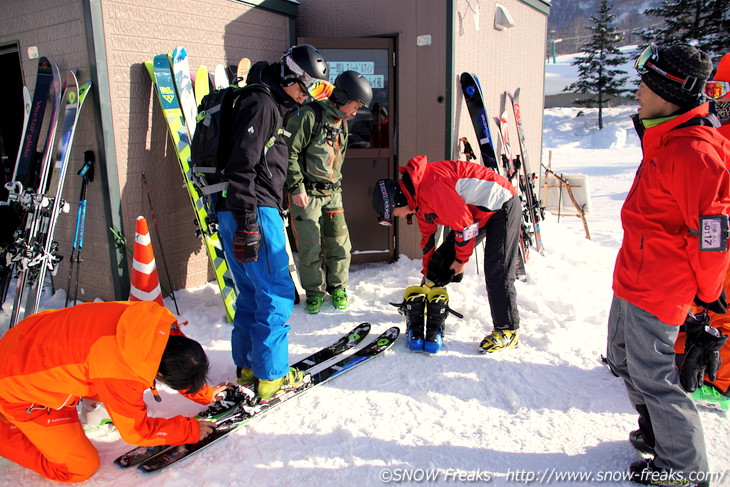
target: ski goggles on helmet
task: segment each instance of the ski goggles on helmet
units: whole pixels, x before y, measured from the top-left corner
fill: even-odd
[[[334,85],[328,81],[312,77],[294,61],[288,54],[284,56],[284,62],[282,66],[282,75],[281,77],[283,86],[290,86],[296,82],[302,84],[310,96],[316,100],[323,100],[328,98],[334,89]],[[283,74],[288,68],[289,74]]]
[[[308,92],[310,96],[316,100],[323,100],[328,99],[331,95],[334,89],[334,85],[328,81],[324,80],[316,79],[312,85],[308,88]]]
[[[637,58],[634,65],[635,68],[639,74],[646,74],[650,70],[670,80],[682,85],[682,88],[689,91],[693,91],[699,80],[695,77],[691,77],[683,78],[672,74],[661,68],[656,64],[659,60],[659,50],[656,45],[652,44],[645,48]]]
[[[730,82],[726,81],[711,81],[706,81],[705,90],[705,95],[710,98],[717,101],[730,101]]]

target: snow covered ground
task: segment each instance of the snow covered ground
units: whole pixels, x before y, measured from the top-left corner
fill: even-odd
[[[593,212],[587,219],[593,240],[587,240],[578,217],[549,215],[541,227],[546,250],[543,257],[533,250],[528,267],[529,281],[517,283],[521,321],[521,346],[516,349],[484,356],[477,352],[478,343],[491,328],[482,272],[472,262],[462,283],[450,286],[451,306],[465,315],[463,320],[448,318],[445,349],[434,357],[410,353],[402,339],[385,355],[284,405],[200,453],[158,474],[146,475],[135,470],[121,471],[111,461],[129,448],[109,426],[88,434],[101,453],[102,468],[87,484],[103,486],[180,486],[281,485],[360,486],[387,483],[449,485],[472,482],[499,485],[527,483],[587,485],[603,482],[626,486],[634,484],[621,480],[628,464],[640,458],[627,441],[628,432],[636,427],[636,416],[628,401],[623,384],[597,361],[604,351],[614,258],[622,240],[619,212],[642,153],[628,117],[636,108],[625,107],[604,110],[607,128],[597,132],[595,110],[555,109],[545,111],[544,162],[551,150],[554,171],[587,174],[590,180]],[[403,257],[396,264],[355,267],[351,274],[349,310],[336,312],[327,300],[320,315],[310,316],[298,305],[291,319],[290,354],[293,361],[327,344],[362,321],[373,323],[373,336],[396,324],[404,328],[402,318],[388,302],[399,302],[405,286],[419,283],[419,262]],[[184,319],[191,323],[183,331],[205,345],[212,363],[212,383],[234,378],[229,342],[230,326],[224,322],[221,303],[213,285],[176,292]],[[730,464],[730,439],[727,416],[709,409],[701,412],[713,470],[726,474]],[[51,485],[36,474],[0,458],[0,485]],[[195,414],[200,407],[169,391],[162,391],[164,401],[159,405],[149,401],[153,415]],[[42,303],[46,309],[60,307],[64,301],[63,290]],[[7,329],[8,313],[0,313],[0,334]],[[729,474],[713,485],[730,485]]]

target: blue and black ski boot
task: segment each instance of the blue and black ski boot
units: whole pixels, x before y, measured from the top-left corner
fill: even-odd
[[[424,346],[425,311],[428,288],[420,286],[409,286],[404,292],[404,300],[399,309],[404,315],[406,319],[408,334],[407,332],[409,348],[414,352],[424,352]]]
[[[443,342],[444,323],[448,312],[448,294],[445,288],[435,287],[430,290],[427,296],[426,327],[424,346],[424,352],[431,354],[435,354],[441,349]]]

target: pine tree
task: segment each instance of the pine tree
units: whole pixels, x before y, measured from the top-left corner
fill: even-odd
[[[620,96],[632,90],[625,88],[628,77],[624,76],[627,72],[617,68],[628,61],[627,56],[623,55],[618,48],[619,43],[623,40],[621,35],[614,27],[615,15],[610,14],[612,7],[607,0],[602,0],[596,16],[591,17],[592,25],[587,27],[592,33],[590,41],[582,47],[583,56],[578,57],[571,63],[578,66],[578,80],[565,88],[563,91],[581,94],[592,95],[587,98],[581,98],[574,100],[577,105],[589,107],[598,107],[598,128],[603,129],[602,109],[610,102],[611,97]]]
[[[730,44],[730,0],[665,0],[660,7],[648,9],[642,13],[663,19],[664,24],[660,27],[637,32],[648,43],[664,44],[683,43],[689,43],[710,54],[714,61],[718,61],[727,51]]]

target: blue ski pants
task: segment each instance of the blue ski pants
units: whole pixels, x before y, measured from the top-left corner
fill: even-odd
[[[219,231],[227,260],[238,289],[238,294],[231,341],[233,361],[238,368],[252,368],[256,378],[267,380],[273,380],[284,376],[289,371],[288,336],[290,326],[286,324],[293,310],[294,302],[294,286],[289,272],[284,223],[278,209],[270,207],[259,207],[257,211],[261,243],[257,261],[245,265],[237,261],[233,253],[233,237],[238,224],[230,211],[218,211]]]

